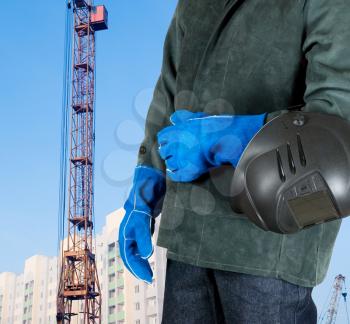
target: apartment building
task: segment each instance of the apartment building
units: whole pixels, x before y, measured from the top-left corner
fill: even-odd
[[[16,275],[12,273],[5,272],[0,274],[0,323],[14,323],[14,307],[16,295]]]
[[[101,283],[102,296],[104,301],[103,306],[103,323],[110,324],[153,324],[160,323],[162,312],[164,289],[166,258],[166,253],[164,249],[156,247],[153,254],[149,260],[154,273],[154,279],[151,285],[138,280],[125,270],[119,252],[118,237],[119,225],[125,211],[121,209],[107,215],[106,224],[101,233],[97,238],[97,254],[99,257],[97,266]],[[157,222],[153,239],[156,240],[158,229],[158,224]]]
[[[24,273],[18,276],[13,273],[0,273],[0,324],[48,324],[55,323],[55,301],[57,278],[57,257],[50,258],[45,256],[33,256],[25,261]]]
[[[129,272],[125,270],[119,252],[118,238],[119,224],[125,212],[122,208],[107,215],[105,225],[96,238],[96,259],[102,297],[102,324],[154,324],[159,323],[162,315],[162,309],[164,289],[166,254],[164,249],[156,247],[152,256],[149,261],[154,272],[154,279],[151,285],[137,280]],[[56,323],[56,298],[58,283],[58,258],[36,255],[26,260],[23,273],[19,275],[7,272],[0,273],[0,324],[51,324]],[[77,314],[71,324],[82,324],[83,320],[80,310],[81,304],[73,310]],[[156,240],[158,225],[157,223],[153,240]]]

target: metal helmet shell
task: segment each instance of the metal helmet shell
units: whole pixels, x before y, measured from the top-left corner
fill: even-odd
[[[338,116],[321,113],[307,112],[287,112],[275,118],[266,124],[254,137],[245,150],[236,168],[231,185],[231,206],[235,212],[245,213],[247,217],[257,225],[265,230],[287,234],[296,232],[310,226],[341,218],[350,215],[350,123]]]

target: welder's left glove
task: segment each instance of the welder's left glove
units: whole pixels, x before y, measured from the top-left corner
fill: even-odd
[[[198,116],[198,114],[182,110],[178,110],[170,117],[173,125],[165,128],[158,133],[159,152],[161,156],[165,161],[169,178],[176,182],[191,182],[206,172],[211,168],[226,164],[230,164],[235,167],[248,143],[264,124],[266,114],[252,115],[209,115]]]
[[[152,282],[153,273],[148,260],[151,256],[153,252],[152,236],[154,228],[155,219],[159,214],[161,210],[166,188],[164,173],[154,168],[143,165],[138,165],[135,170],[133,185],[128,198],[124,204],[125,214],[119,228],[119,240],[120,255],[126,268],[137,278],[148,283]]]

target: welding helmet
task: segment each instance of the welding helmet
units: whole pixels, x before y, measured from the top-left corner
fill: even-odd
[[[249,143],[235,169],[231,185],[231,206],[235,212],[244,213],[251,221],[264,230],[287,234],[297,232],[307,227],[345,217],[350,214],[350,122],[337,116],[321,113],[294,111],[290,111],[273,119],[262,128]]]

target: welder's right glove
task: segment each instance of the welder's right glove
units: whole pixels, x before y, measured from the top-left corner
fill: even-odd
[[[150,167],[140,165],[136,167],[133,182],[133,186],[127,200],[124,205],[125,213],[119,229],[119,242],[120,254],[125,266],[135,277],[148,283],[152,282],[153,273],[148,261],[153,252],[152,237],[155,219],[160,213],[165,192],[165,177],[161,171]]]
[[[167,174],[170,179],[176,182],[190,182],[196,179],[213,167],[218,167],[225,164],[230,164],[235,168],[245,148],[253,137],[264,124],[266,113],[255,115],[199,115],[186,110],[177,110],[170,118],[173,125],[166,127],[158,133],[159,153],[164,160],[167,168]]]

